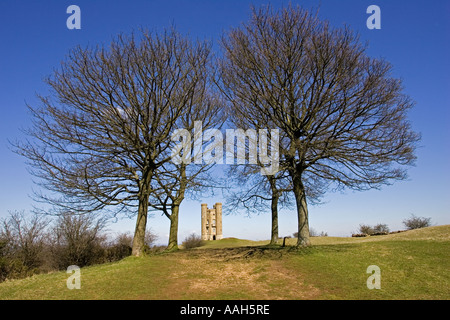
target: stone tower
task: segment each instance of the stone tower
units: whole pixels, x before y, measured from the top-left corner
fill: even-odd
[[[201,224],[202,222],[201,236],[202,240],[219,240],[223,238],[222,229],[222,203],[216,203],[213,207],[213,209],[208,209],[207,204],[201,204]]]

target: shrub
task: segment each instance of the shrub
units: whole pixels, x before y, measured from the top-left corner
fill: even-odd
[[[403,223],[408,230],[416,229],[421,228],[427,227],[431,226],[431,218],[417,217],[414,215],[410,215],[412,216],[408,219],[404,219]]]
[[[46,231],[45,229],[48,223],[42,216],[35,214],[31,216],[26,216],[24,212],[19,212],[15,211],[10,213],[9,218],[3,221],[2,229],[0,232],[2,236],[9,244],[9,254],[19,261],[25,266],[30,269],[37,268],[42,264],[42,254],[44,250]]]
[[[204,241],[201,239],[202,238],[194,233],[192,234],[186,238],[185,239],[182,244],[185,249],[189,249],[202,246],[203,244],[204,246]]]
[[[360,224],[359,228],[359,232],[362,234],[370,235],[374,233],[374,231],[373,227],[372,227],[368,225]]]
[[[328,236],[327,232],[322,231],[319,233],[314,229],[313,228],[309,228],[310,237],[326,237]],[[294,232],[293,235],[294,238],[297,238],[298,236],[298,232]]]
[[[7,240],[3,239],[0,234],[0,282],[4,281],[7,278],[9,274],[9,261],[7,255],[7,247],[8,243]]]
[[[111,262],[120,260],[126,257],[131,255],[132,251],[132,244],[133,236],[128,232],[120,234],[110,243],[106,249],[106,259]]]
[[[8,278],[18,278],[27,276],[40,271],[45,259],[44,257],[47,221],[40,216],[35,214],[27,217],[23,211],[19,212],[15,211],[10,213],[8,219],[2,219],[0,226],[0,282]]]
[[[390,231],[389,226],[388,228],[387,224],[378,224],[373,227],[374,233],[375,234],[388,234]]]
[[[109,242],[103,230],[106,225],[106,218],[96,218],[91,215],[79,215],[68,212],[60,214],[53,225],[49,225],[49,221],[41,215],[26,215],[22,212],[12,212],[9,217],[0,220],[0,282],[9,279],[25,277],[37,273],[66,269],[70,265],[83,266],[120,260],[130,255],[133,237],[130,233],[121,233]],[[147,229],[145,240],[146,247],[154,253],[160,248],[151,247],[158,237]]]
[[[101,233],[104,229],[106,220],[102,218],[95,220],[93,215],[77,215],[70,213],[65,213],[59,216],[53,231],[53,244],[51,248],[52,254],[54,261],[55,267],[59,269],[64,269],[71,265],[76,265],[80,267],[97,263],[101,263],[105,261],[105,257],[106,253],[104,247],[106,237]]]
[[[373,226],[362,224],[360,225],[359,230],[360,234],[371,235],[382,235],[387,234],[389,233],[389,229],[387,225],[388,224],[381,224],[381,223],[371,227]]]
[[[146,231],[144,241],[144,253],[149,253],[153,251],[152,249],[153,245],[156,241],[158,238],[159,237],[155,234],[149,229],[147,230]]]

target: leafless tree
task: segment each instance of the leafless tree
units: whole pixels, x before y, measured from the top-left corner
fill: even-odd
[[[248,215],[255,214],[259,214],[265,211],[270,205],[271,215],[271,239],[270,244],[276,244],[279,236],[278,229],[278,216],[279,208],[290,208],[292,203],[290,195],[292,190],[292,186],[285,172],[280,171],[273,175],[260,175],[260,166],[256,165],[233,165],[228,171],[228,176],[234,181],[233,186],[229,188],[230,190],[227,198],[226,211],[233,212],[242,209],[246,211]]]
[[[416,216],[412,214],[410,218],[403,220],[403,223],[408,230],[416,229],[421,228],[427,227],[431,226],[431,218],[419,217]]]
[[[264,175],[260,172],[266,165],[261,162],[261,157],[256,154],[251,149],[256,149],[262,152],[260,130],[267,129],[268,119],[268,117],[261,116],[257,118],[242,117],[242,113],[237,113],[233,111],[233,105],[230,105],[229,120],[235,127],[242,129],[245,128],[244,135],[238,138],[239,147],[245,150],[244,158],[248,156],[245,165],[239,164],[231,166],[228,171],[228,176],[231,182],[228,188],[228,194],[226,207],[226,211],[233,212],[243,208],[249,215],[254,213],[258,214],[264,211],[270,202],[271,214],[271,239],[270,244],[276,244],[278,237],[278,211],[279,205],[289,207],[291,203],[288,191],[292,191],[292,185],[287,178],[286,171],[281,168],[275,173],[270,175]],[[269,141],[272,141],[271,133],[268,129],[265,136],[268,150]],[[255,134],[251,134],[248,129],[253,129]]]
[[[211,149],[211,145],[214,145],[214,141],[203,141],[203,131],[210,130],[219,130],[223,123],[225,116],[223,112],[223,103],[220,98],[215,92],[216,86],[211,82],[212,77],[208,77],[203,80],[205,80],[204,90],[197,92],[191,104],[191,110],[183,114],[178,121],[180,129],[189,135],[189,143],[182,141],[188,147],[183,151],[186,151],[187,155],[179,155],[185,159],[181,163],[174,161],[168,162],[157,169],[157,173],[154,180],[155,186],[152,194],[150,203],[151,207],[162,212],[170,221],[169,241],[166,250],[174,250],[178,249],[178,224],[180,205],[188,194],[193,200],[197,194],[204,194],[208,189],[217,188],[218,179],[209,174],[210,170],[215,164],[203,160],[203,153],[208,153]],[[214,73],[212,64],[210,63],[211,68],[209,72],[211,76]],[[183,139],[188,138],[184,135]]]
[[[215,178],[208,173],[208,170],[212,168],[212,165],[200,165],[180,163],[182,164],[168,164],[168,166],[164,166],[164,172],[156,175],[155,182],[160,190],[151,194],[151,207],[163,213],[170,221],[169,241],[166,250],[170,251],[178,249],[178,224],[180,207],[182,202],[187,195],[191,195],[191,199],[195,197],[195,193],[203,193],[209,188],[215,188],[214,182]]]
[[[39,96],[40,106],[29,106],[33,119],[33,125],[27,132],[29,140],[15,144],[17,152],[28,159],[32,174],[36,176],[44,191],[36,195],[36,199],[76,213],[84,213],[100,210],[112,210],[116,213],[125,210],[137,213],[136,225],[133,242],[133,255],[140,256],[143,250],[150,195],[154,192],[152,182],[158,169],[171,160],[171,134],[179,125],[179,118],[192,110],[193,103],[201,104],[198,93],[205,89],[208,62],[211,50],[209,42],[191,41],[171,29],[161,33],[142,32],[139,37],[121,35],[115,38],[108,47],[84,48],[78,47],[71,51],[66,60],[46,80],[50,92],[48,96]]]
[[[381,186],[406,177],[406,165],[412,165],[415,159],[414,150],[420,135],[413,132],[407,119],[407,112],[413,105],[411,98],[404,94],[401,81],[391,76],[392,67],[386,60],[369,57],[356,34],[348,28],[334,28],[307,10],[291,6],[276,12],[270,6],[259,9],[253,8],[251,19],[243,25],[228,32],[222,39],[224,57],[221,63],[221,73],[220,84],[233,107],[236,116],[257,124],[280,129],[280,165],[289,172],[296,201],[298,221],[298,246],[310,245],[307,202],[305,187],[306,181],[320,186],[319,191],[334,184],[336,188],[351,188],[357,190],[364,190]]]

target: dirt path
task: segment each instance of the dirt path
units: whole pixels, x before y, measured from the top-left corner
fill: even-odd
[[[225,299],[229,298],[252,299],[313,299],[319,295],[318,290],[304,283],[305,276],[285,266],[285,259],[280,251],[264,248],[243,247],[239,248],[194,250],[176,253],[178,266],[172,276],[173,282],[171,289],[176,299]]]

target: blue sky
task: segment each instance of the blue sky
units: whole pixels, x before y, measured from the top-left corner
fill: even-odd
[[[331,236],[347,236],[356,231],[361,223],[369,224],[386,223],[393,230],[403,229],[402,220],[412,215],[431,217],[434,224],[450,224],[450,172],[449,167],[450,145],[450,61],[450,1],[323,0],[319,1],[291,1],[307,8],[320,6],[320,17],[329,20],[334,27],[346,24],[360,33],[362,41],[369,41],[368,54],[375,57],[382,57],[393,63],[395,76],[403,79],[406,92],[417,102],[410,114],[413,129],[423,134],[416,166],[409,169],[409,179],[378,190],[360,192],[328,193],[320,206],[310,206],[310,226],[318,231],[325,231]],[[138,1],[93,1],[71,0],[35,1],[1,0],[0,5],[0,194],[0,217],[6,216],[12,210],[31,210],[32,202],[29,196],[34,186],[22,158],[10,151],[7,141],[22,137],[19,128],[29,126],[30,120],[25,103],[36,104],[35,93],[46,93],[42,80],[56,68],[71,48],[79,44],[86,45],[108,44],[113,36],[121,32],[127,33],[140,27],[159,30],[174,24],[180,32],[198,38],[217,42],[222,32],[232,26],[237,26],[248,18],[250,4],[261,5],[269,1],[205,1],[196,0]],[[270,236],[270,215],[268,211],[249,218],[239,214],[223,216],[224,236],[267,240]],[[192,232],[200,233],[200,202],[186,200],[181,207],[179,236],[181,240]],[[149,226],[159,237],[161,243],[166,243],[169,226],[167,217],[156,214],[149,221]],[[279,219],[281,237],[296,232],[296,216],[294,211],[282,211]],[[381,30],[370,30],[366,27],[367,7],[374,4],[381,8]],[[81,30],[67,30],[67,6],[75,4],[81,8]],[[135,220],[124,219],[109,226],[112,231],[133,231]],[[221,195],[203,200],[211,206],[216,202],[225,202]],[[275,0],[270,3],[276,7],[289,2]]]

